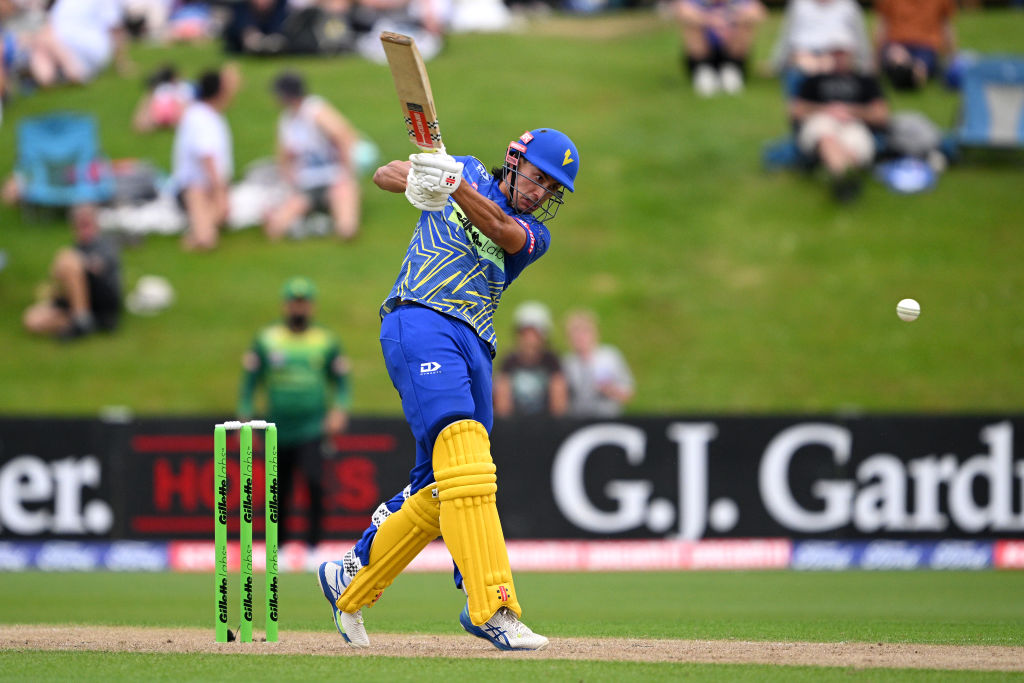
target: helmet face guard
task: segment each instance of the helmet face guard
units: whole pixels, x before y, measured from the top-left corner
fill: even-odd
[[[509,143],[503,168],[509,189],[509,199],[514,208],[522,196],[519,183],[525,181],[543,189],[545,193],[540,201],[521,212],[535,214],[539,221],[545,222],[553,219],[564,202],[564,188],[572,192],[574,180],[578,170],[578,155],[575,146],[568,137],[556,130],[544,128],[526,132],[516,141]],[[520,162],[523,158],[560,184],[557,190],[551,190],[519,172]]]
[[[517,211],[523,213],[535,214],[538,220],[545,222],[552,220],[557,213],[558,209],[564,202],[564,190],[560,188],[554,191],[542,186],[533,179],[519,173],[519,165],[525,146],[520,143],[513,141],[508,148],[504,165],[505,177],[509,190],[510,204],[514,209],[519,206],[519,198],[523,198],[524,202],[528,202],[520,191],[520,182],[527,182],[543,189],[545,193],[540,201],[521,211]]]

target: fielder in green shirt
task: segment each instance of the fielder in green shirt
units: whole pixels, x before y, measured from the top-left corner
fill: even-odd
[[[279,451],[279,480],[283,501],[279,532],[281,542],[289,537],[289,513],[292,507],[287,499],[291,492],[295,471],[300,468],[309,486],[310,506],[307,542],[312,549],[319,541],[322,513],[323,487],[321,482],[323,441],[346,429],[350,404],[349,363],[338,337],[313,321],[316,289],[309,279],[298,277],[286,281],[283,290],[283,320],[261,330],[243,358],[243,373],[238,408],[238,416],[244,420],[256,416],[253,399],[258,386],[262,384],[266,390],[266,419],[277,424]]]

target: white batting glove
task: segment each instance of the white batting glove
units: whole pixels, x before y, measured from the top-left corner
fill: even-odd
[[[449,194],[441,192],[434,192],[426,189],[414,179],[410,171],[406,186],[405,195],[410,204],[422,211],[440,211],[446,206]]]
[[[410,155],[411,171],[416,174],[421,185],[427,189],[451,194],[457,189],[461,182],[464,164],[456,161],[450,155],[438,153],[419,153]]]

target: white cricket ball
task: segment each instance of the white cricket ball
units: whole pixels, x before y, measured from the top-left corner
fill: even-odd
[[[920,304],[915,299],[907,298],[898,302],[897,307],[897,314],[900,319],[904,321],[911,321],[915,320],[919,317],[921,310]]]

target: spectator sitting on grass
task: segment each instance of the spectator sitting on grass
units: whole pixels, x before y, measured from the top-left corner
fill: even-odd
[[[380,31],[394,31],[413,37],[424,61],[432,60],[443,48],[447,17],[451,9],[450,3],[436,0],[358,0],[351,16],[354,29],[361,35],[356,42],[357,51],[365,58],[378,63],[385,63],[386,59],[379,38]]]
[[[631,399],[634,393],[634,381],[628,366],[620,351],[614,346],[599,343],[596,317],[590,311],[574,311],[567,316],[566,325],[567,334],[572,351],[563,357],[563,368],[568,384],[570,396],[569,414],[578,417],[613,417],[620,414],[624,405]]]
[[[839,37],[848,42],[855,55],[854,63],[857,69],[866,72],[872,69],[872,55],[863,11],[854,0],[789,0],[784,15],[782,27],[772,55],[771,64],[772,70],[783,77],[784,91],[789,98],[795,95],[803,78],[819,73],[831,71],[833,67],[829,44],[833,37]]]
[[[183,247],[190,250],[209,250],[217,246],[220,227],[228,217],[228,186],[233,173],[233,152],[231,132],[224,114],[239,87],[240,77],[236,67],[230,66],[218,71],[206,71],[199,79],[195,101],[185,110],[174,136],[171,183],[177,193],[179,204],[187,213],[188,228],[183,240]]]
[[[757,26],[764,19],[765,9],[759,0],[675,0],[675,13],[681,28],[684,45],[684,63],[698,96],[710,96],[721,90],[730,94],[738,93],[743,89],[748,57],[752,48]]]
[[[548,339],[551,328],[551,318],[546,307],[538,302],[524,302],[515,312],[516,348],[504,358],[494,382],[494,411],[497,416],[544,415],[558,416],[566,413],[568,405],[568,388],[558,357],[550,349]]]
[[[146,92],[140,100],[133,116],[133,126],[136,131],[146,133],[162,128],[175,128],[185,110],[195,100],[195,89],[192,84],[179,78],[176,68],[172,65],[165,65],[146,78]]]
[[[374,23],[382,19],[409,26],[420,26],[432,35],[440,37],[445,32],[444,15],[449,8],[447,2],[440,2],[436,0],[358,0],[357,4],[362,17],[360,21],[366,24],[369,17]]]
[[[335,234],[346,240],[354,237],[358,229],[360,202],[359,188],[352,158],[358,135],[344,117],[329,103],[321,97],[308,95],[304,81],[297,73],[284,72],[274,81],[273,91],[282,108],[277,131],[278,160],[281,173],[289,187],[289,196],[268,214],[265,227],[268,238],[278,239],[284,236],[292,225],[313,210],[328,212],[332,216]]]
[[[233,4],[231,18],[225,27],[223,35],[226,50],[230,53],[241,53],[263,55],[274,55],[283,53],[287,44],[283,29],[290,12],[287,0],[242,0]]]
[[[46,25],[29,40],[29,70],[34,81],[41,87],[51,87],[63,81],[80,84],[90,81],[115,58],[120,71],[129,70],[128,56],[123,47],[123,33],[121,26],[123,15],[121,4],[113,0],[57,0],[49,9]]]
[[[829,51],[835,68],[830,72],[809,77],[804,80],[796,97],[790,105],[790,111],[796,130],[797,145],[804,155],[815,157],[822,162],[831,180],[834,197],[841,202],[851,201],[859,195],[862,181],[861,170],[872,162],[875,152],[875,143],[872,131],[883,131],[888,124],[889,109],[878,80],[875,76],[856,73],[853,69],[852,45],[843,38],[836,38]]]
[[[122,295],[121,288],[120,261],[116,247],[107,239],[100,235],[96,207],[88,203],[72,207],[70,214],[75,237],[75,245],[58,250],[51,267],[51,279],[45,299],[27,308],[23,317],[23,325],[31,333],[69,339],[82,337],[98,329],[108,331],[115,329],[120,316]]]
[[[920,88],[939,71],[939,57],[950,57],[955,51],[955,37],[952,21],[956,8],[955,0],[877,0],[876,8],[875,40],[879,52],[881,68],[896,89],[909,90]]]

